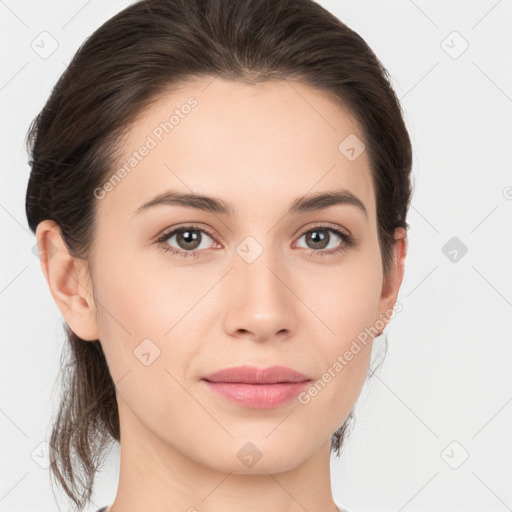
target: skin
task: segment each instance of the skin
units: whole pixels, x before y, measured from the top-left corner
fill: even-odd
[[[190,512],[336,510],[330,486],[330,438],[352,410],[364,384],[370,360],[372,340],[306,405],[294,400],[271,410],[241,407],[211,392],[199,378],[222,368],[247,364],[260,367],[286,365],[318,380],[363,331],[392,310],[403,278],[407,232],[397,228],[392,269],[384,280],[377,232],[376,203],[367,151],[351,162],[337,148],[349,133],[363,139],[357,123],[322,92],[303,84],[284,81],[249,85],[208,78],[162,96],[138,119],[120,146],[117,170],[168,115],[194,95],[199,104],[116,186],[97,202],[97,231],[88,267],[70,256],[53,221],[40,222],[36,235],[42,255],[53,244],[58,252],[41,264],[53,297],[71,329],[84,340],[100,339],[116,386],[121,428],[120,481],[112,511],[118,512],[186,510]],[[161,205],[135,214],[141,204],[167,189],[218,197],[231,204],[237,213],[232,217],[177,205]],[[368,216],[353,205],[344,204],[293,215],[285,213],[294,200],[302,196],[341,187],[349,190],[365,204]],[[185,251],[187,246],[175,236],[160,244],[154,238],[168,228],[191,222],[210,228],[216,239],[203,232],[197,258],[169,254],[162,245]],[[303,235],[320,223],[349,231],[358,242],[344,251],[321,257],[311,253],[338,247],[344,243],[331,231],[328,249],[318,249]],[[148,337],[161,354],[147,367],[133,352]],[[264,250],[249,264],[235,250],[250,235]],[[244,465],[236,454],[249,441],[261,452],[261,458],[252,468]]]

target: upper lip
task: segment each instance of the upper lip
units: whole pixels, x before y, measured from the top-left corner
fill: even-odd
[[[211,382],[231,382],[255,384],[268,384],[286,382],[301,382],[311,380],[309,377],[299,372],[287,367],[281,366],[274,366],[266,368],[259,368],[252,366],[238,366],[224,369],[201,378]]]

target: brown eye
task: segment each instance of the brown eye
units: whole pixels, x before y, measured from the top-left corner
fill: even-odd
[[[194,250],[198,248],[202,240],[201,232],[197,230],[187,230],[185,231],[180,231],[176,233],[176,241],[180,248],[186,250]]]
[[[198,256],[202,250],[211,248],[212,242],[214,242],[213,237],[207,233],[205,229],[192,226],[185,226],[168,231],[162,234],[157,240],[163,249],[177,255],[184,256]]]
[[[315,256],[323,256],[332,255],[344,251],[354,245],[354,241],[350,235],[332,227],[318,226],[305,232],[299,238],[299,240],[304,238],[306,246],[299,245],[299,246],[309,250],[310,255]]]
[[[306,238],[306,242],[310,248],[317,249],[325,249],[330,241],[330,236],[327,230],[323,229],[316,229],[305,234]]]

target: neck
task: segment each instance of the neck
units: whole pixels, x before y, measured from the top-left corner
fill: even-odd
[[[111,512],[136,512],[149,509],[153,512],[167,512],[171,510],[183,510],[189,512],[223,512],[237,510],[248,512],[260,512],[264,510],[284,512],[303,512],[307,510],[338,511],[332,496],[330,476],[330,440],[322,445],[312,456],[297,467],[275,472],[263,469],[256,473],[244,474],[220,471],[193,460],[146,429],[129,410],[118,395],[121,430],[121,448],[119,485],[114,503],[110,508]]]

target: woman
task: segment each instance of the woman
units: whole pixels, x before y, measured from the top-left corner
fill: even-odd
[[[312,0],[151,0],[135,3],[106,22],[80,48],[28,132],[32,168],[25,202],[28,222],[37,239],[43,272],[62,315],[71,355],[63,380],[63,398],[52,429],[50,456],[52,474],[79,511],[88,503],[104,449],[112,439],[121,444],[119,485],[114,503],[101,511],[311,511],[342,510],[332,499],[329,465],[331,452],[339,454],[368,370],[373,340],[382,333],[393,313],[404,270],[408,206],[410,202],[411,145],[398,102],[383,66],[361,37]]]

